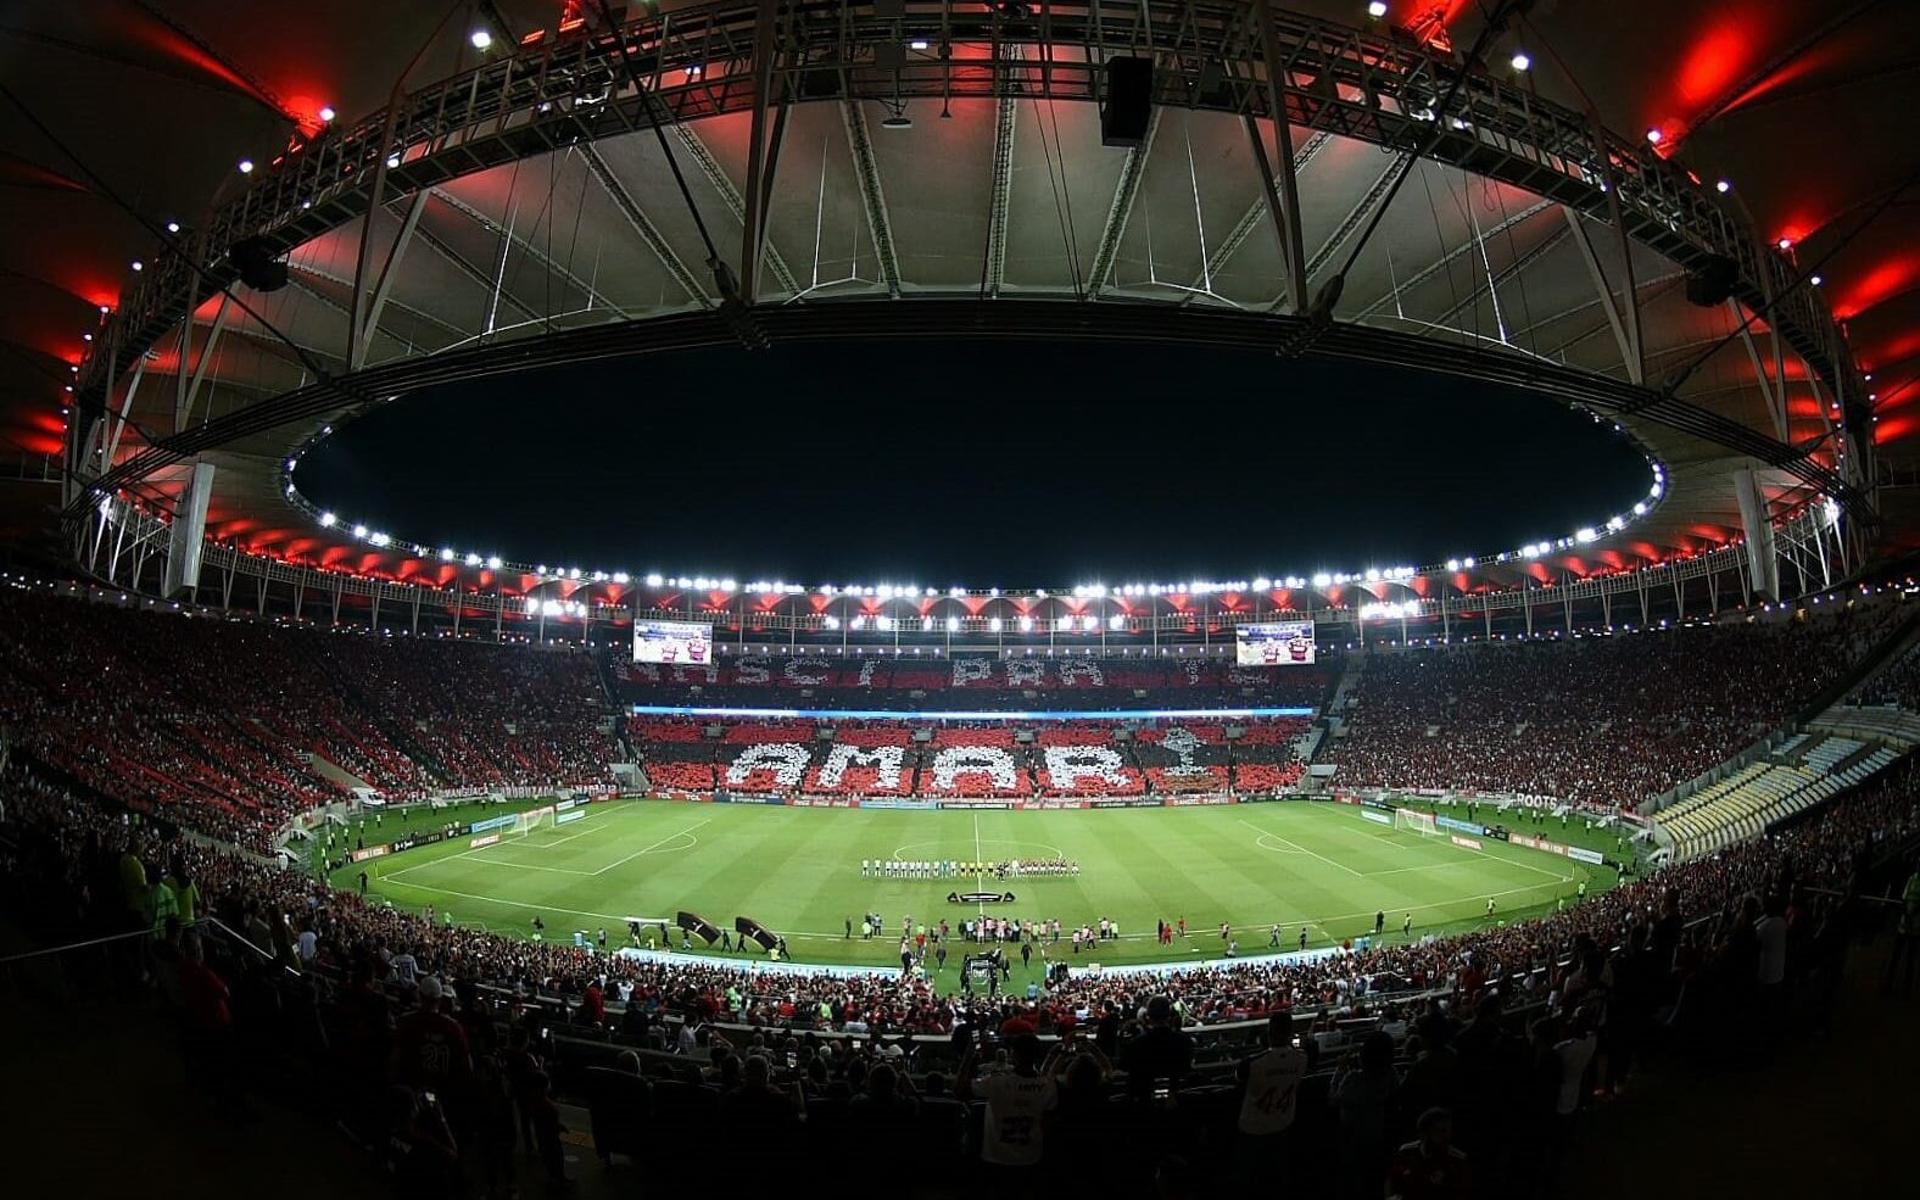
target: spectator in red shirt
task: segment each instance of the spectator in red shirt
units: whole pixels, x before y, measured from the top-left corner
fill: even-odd
[[[1423,1112],[1418,1121],[1419,1138],[1401,1146],[1392,1157],[1386,1191],[1388,1200],[1461,1200],[1470,1194],[1470,1175],[1466,1156],[1452,1146],[1452,1117],[1446,1109],[1433,1108]]]
[[[418,1089],[451,1092],[465,1079],[470,1069],[469,1046],[464,1027],[441,1010],[445,990],[437,976],[426,976],[420,982],[417,993],[418,1007],[401,1018],[396,1028],[394,1052],[395,1075],[398,1079]]]
[[[579,1015],[581,1023],[599,1028],[604,1022],[605,1014],[605,997],[600,981],[596,978],[587,985],[579,1006]]]

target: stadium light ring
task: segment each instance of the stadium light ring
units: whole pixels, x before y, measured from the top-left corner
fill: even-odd
[[[1045,299],[965,297],[920,298],[911,303],[875,298],[823,301],[804,306],[775,306],[756,312],[756,320],[775,344],[877,339],[922,340],[961,336],[999,340],[1078,341],[1136,346],[1145,342],[1272,352],[1297,333],[1305,319],[1283,315],[1205,310],[1159,302],[1126,301],[1090,306]],[[1628,384],[1499,349],[1436,345],[1423,336],[1370,326],[1334,326],[1301,358],[1379,363],[1512,387],[1617,421],[1629,443],[1665,478],[1673,477],[1660,451],[1635,425],[1649,423],[1711,438],[1713,422],[1723,422],[1733,438],[1739,429],[1724,418]],[[711,313],[691,313],[589,327],[522,341],[476,346],[428,359],[403,360],[366,369],[346,380],[384,405],[422,388],[505,376],[578,363],[739,345],[731,328]],[[373,406],[343,415],[339,385],[320,382],[234,412],[143,451],[157,469],[190,455],[303,420],[316,424],[280,461],[277,494],[316,521],[322,509],[298,491],[297,472],[286,468],[324,439],[323,429],[336,433]],[[1646,511],[1581,550],[1595,550],[1629,535],[1666,505],[1673,489],[1663,487],[1661,497],[1647,497]],[[439,544],[439,531],[410,530],[400,540]],[[1416,568],[1422,576],[1446,571],[1444,562]],[[1484,567],[1494,565],[1498,550],[1475,556]]]

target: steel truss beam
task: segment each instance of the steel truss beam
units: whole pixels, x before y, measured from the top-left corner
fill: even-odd
[[[289,267],[294,276],[291,281],[293,286],[344,316],[350,314],[349,306],[299,278],[303,275],[344,288],[352,289],[352,281],[311,264],[289,261]],[[467,338],[467,332],[440,317],[397,300],[389,299],[388,305],[446,334],[455,343]]]
[[[1041,78],[1021,84],[1034,99],[1098,102],[1102,62],[1115,53],[1149,53],[1157,60],[1157,101],[1263,117],[1397,148],[1420,144],[1431,129],[1432,102],[1457,69],[1449,57],[1405,39],[1260,6],[1261,20],[1250,20],[1247,0],[1054,0],[1036,25],[1007,22],[990,6],[964,12],[944,0],[909,0],[898,19],[850,4],[833,20],[794,23],[772,74],[802,99],[998,98],[1020,58],[1049,64]],[[395,105],[257,174],[244,192],[213,214],[201,252],[217,283],[234,279],[227,248],[256,234],[283,251],[364,214],[386,182],[402,193],[566,145],[644,128],[655,120],[687,121],[751,108],[758,5],[738,0],[698,0],[666,10],[641,10],[622,29],[525,47],[404,95]],[[1716,196],[1646,149],[1643,139],[1596,131],[1583,113],[1551,103],[1498,72],[1467,77],[1432,158],[1569,205],[1688,269],[1723,254],[1738,265],[1737,296],[1751,309],[1777,296],[1771,318],[1847,407],[1861,400],[1859,375],[1823,301]],[[123,370],[212,290],[175,258],[163,255],[114,315],[125,336],[95,342],[118,356]],[[875,53],[896,51],[903,38],[924,38],[981,52],[910,60],[902,69],[875,70]],[[97,349],[80,378],[86,398],[99,402],[107,373]],[[870,227],[883,225],[869,162],[864,167]],[[900,291],[889,232],[882,255],[891,295]],[[627,63],[644,80],[645,95],[628,82]]]
[[[1493,275],[1488,282],[1486,292],[1477,286],[1467,296],[1460,298],[1435,319],[1435,323],[1443,326],[1463,312],[1477,304],[1479,300],[1499,286],[1518,276],[1528,267],[1556,249],[1569,235],[1569,230],[1561,229],[1550,234],[1532,247],[1520,253]],[[1467,244],[1470,252],[1496,236],[1496,231],[1475,237]]]
[[[1162,109],[1157,106],[1152,111],[1146,133],[1140,145],[1128,149],[1095,253],[1088,288],[1089,296],[1096,297],[1108,285],[1124,233],[1135,202],[1161,121]]]
[[[1199,287],[1202,279],[1218,276],[1232,257],[1264,220],[1274,224],[1284,260],[1294,239],[1288,227],[1297,223],[1288,218],[1278,191],[1279,180],[1265,178],[1273,173],[1260,136],[1258,122],[1248,121],[1248,134],[1262,172],[1262,197],[1250,205],[1226,236],[1216,247],[1204,272],[1196,277],[1192,286]],[[1292,162],[1296,177],[1332,138],[1326,133],[1313,133],[1293,157]]]
[[[431,196],[472,220],[493,235],[504,238],[507,244],[540,266],[551,276],[558,278],[587,297],[590,306],[596,306],[603,300],[593,282],[581,278],[568,266],[560,263],[538,247],[531,239],[442,188],[435,188],[430,191]]]
[[[1386,166],[1366,192],[1337,225],[1320,247],[1306,262],[1305,275],[1310,282],[1335,256],[1341,247],[1364,222],[1389,191],[1403,157],[1397,155],[1389,159]],[[1284,295],[1272,301],[1272,306],[1277,309],[1285,299]]]
[[[1405,280],[1395,281],[1390,290],[1361,310],[1356,319],[1364,320],[1375,315],[1392,303],[1396,296],[1418,286],[1445,271],[1460,258],[1477,252],[1476,242],[1469,239]],[[1496,238],[1550,207],[1551,202],[1541,201],[1507,217],[1484,233],[1484,239]]]
[[[984,296],[998,297],[1005,275],[1008,221],[1012,186],[1014,148],[1018,108],[1015,93],[1010,85],[1001,91],[996,102],[994,146],[992,150],[988,216],[981,291]],[[1010,47],[1009,54],[1017,60],[1019,46]]]
[[[745,198],[696,131],[685,125],[674,126],[679,142],[733,215],[745,225],[747,221]],[[761,209],[761,259],[786,295],[797,295],[802,289],[778,250],[768,241],[765,216],[771,194],[770,188],[762,188],[764,197]],[[786,106],[782,106],[776,118],[771,155],[778,150],[785,127]],[[770,185],[772,172],[767,170],[768,181]],[[589,145],[586,152],[595,153]],[[667,247],[666,254],[674,253]]]
[[[899,298],[903,289],[891,224],[866,119],[858,103],[852,100],[843,100],[841,106],[843,121],[856,174],[871,239],[890,298]]]
[[[713,308],[715,302],[700,279],[687,266],[666,238],[620,180],[596,147],[589,144],[580,148],[589,169],[640,238],[689,297],[705,308]]]
[[[463,276],[478,286],[484,294],[490,295],[494,294],[494,279],[483,270],[468,260],[430,229],[416,229],[415,237]],[[502,291],[499,296],[500,300],[517,310],[529,321],[537,316],[535,310],[508,291]]]

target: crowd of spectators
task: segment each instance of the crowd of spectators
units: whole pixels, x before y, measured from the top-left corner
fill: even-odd
[[[709,720],[676,717],[633,719],[626,732],[652,786],[663,791],[705,793],[720,789],[781,796],[1081,799],[1198,793],[1269,794],[1292,786],[1305,770],[1299,754],[1308,723],[1304,718],[1234,718],[1152,721],[1136,725],[1083,719],[1039,723],[891,721]]]
[[[1895,661],[1877,674],[1852,697],[1849,702],[1864,705],[1893,705],[1911,712],[1920,712],[1920,643],[1907,650]]]
[[[346,797],[354,780],[391,800],[416,799],[435,789],[606,783],[615,745],[610,707],[593,661],[585,654],[314,630],[187,612],[136,611],[15,586],[0,587],[0,720],[16,749],[100,796],[257,849],[292,815]]]
[[[1621,1087],[1645,1049],[1663,1040],[1697,1054],[1733,1053],[1777,1040],[1791,1011],[1816,1021],[1846,945],[1860,874],[1910,849],[1920,833],[1914,770],[1906,768],[1789,830],[1615,889],[1553,917],[1305,962],[1272,961],[1154,973],[1086,973],[1013,996],[940,997],[914,976],[773,974],[742,963],[690,957],[638,959],[442,926],[179,836],[162,822],[115,813],[17,768],[0,777],[0,885],[26,898],[49,939],[151,928],[153,939],[139,961],[177,996],[208,1086],[245,1086],[238,1044],[249,1021],[282,1052],[289,1042],[325,1047],[331,1081],[388,1079],[394,1105],[360,1103],[337,1111],[406,1178],[423,1171],[430,1195],[463,1175],[497,1180],[517,1139],[554,1175],[562,1174],[553,1083],[571,1039],[634,1080],[619,1087],[672,1109],[733,1118],[726,1135],[752,1147],[807,1118],[810,1139],[837,1129],[847,1107],[911,1110],[915,1128],[1007,1166],[1084,1165],[1076,1137],[1144,1121],[1158,1134],[1201,1138],[1230,1161],[1239,1085],[1208,1066],[1193,1036],[1216,1024],[1280,1017],[1273,1045],[1297,1035],[1311,1077],[1298,1100],[1314,1161],[1276,1141],[1250,1169],[1256,1182],[1283,1168],[1317,1175],[1337,1195],[1373,1195],[1394,1168],[1392,1146],[1444,1109],[1453,1146],[1485,1177],[1498,1173],[1514,1195],[1544,1194],[1556,1158],[1588,1097]],[[999,1075],[1050,1080],[1058,1107],[1030,1161],[992,1158],[992,1136],[965,1142],[962,1100],[985,1098],[991,1124]],[[569,1080],[597,1095],[612,1082],[590,1071]],[[1061,1039],[1043,1063],[1028,1035]],[[921,1127],[930,1100],[943,1124]],[[599,1149],[625,1148],[611,1127]],[[294,1037],[304,1022],[324,1037]]]
[[[1360,787],[1443,788],[1544,797],[1593,808],[1630,808],[1721,763],[1773,728],[1834,683],[1885,633],[1902,609],[1879,604],[1772,623],[1694,627],[1607,636],[1370,652],[1341,714],[1345,727],[1323,747],[1317,761],[1337,764],[1336,785]]]
[[[1157,657],[1087,656],[985,658],[969,656],[930,660],[924,657],[756,655],[728,656],[707,664],[648,665],[617,658],[609,665],[622,701],[669,706],[798,707],[804,691],[806,707],[829,709],[972,710],[986,709],[1119,711],[1124,709],[1245,707],[1256,700],[1260,706],[1316,708],[1323,704],[1337,672],[1337,666],[1240,667],[1224,657],[1172,654]]]

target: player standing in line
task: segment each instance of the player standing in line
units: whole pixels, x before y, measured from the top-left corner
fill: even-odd
[[[1410,933],[1412,922],[1411,912],[1410,911],[1405,914],[1403,921],[1402,930],[1403,938],[1410,938]]]
[[[1309,927],[1303,923],[1298,939],[1298,949],[1303,952],[1308,948],[1309,938]]]

